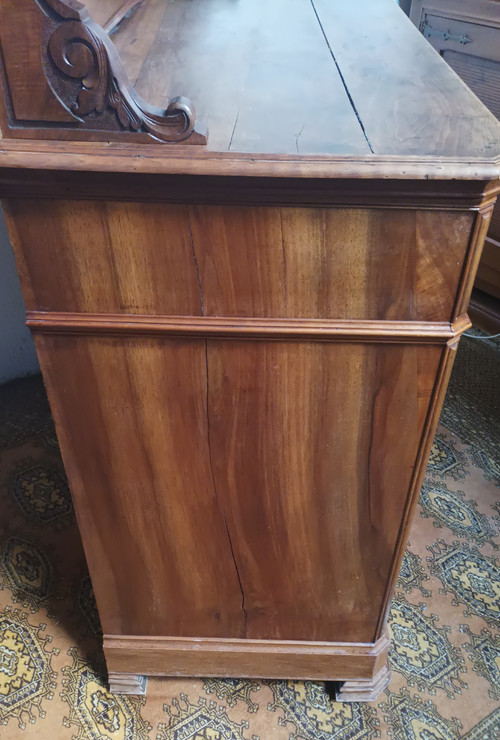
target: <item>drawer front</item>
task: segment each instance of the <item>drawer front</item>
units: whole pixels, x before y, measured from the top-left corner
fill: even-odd
[[[111,202],[10,200],[10,208],[15,226],[14,242],[22,272],[26,304],[29,310],[72,312],[203,316],[449,321],[466,256],[474,217],[473,213],[430,210],[196,206]]]
[[[487,20],[483,23],[457,17],[453,18],[426,12],[420,24],[420,29],[434,47],[442,54],[447,50],[452,50],[463,55],[475,55],[487,59],[500,61],[500,20],[497,18],[497,26],[487,25]]]

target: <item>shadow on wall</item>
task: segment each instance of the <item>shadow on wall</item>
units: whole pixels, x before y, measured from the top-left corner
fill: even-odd
[[[34,374],[39,372],[39,367],[32,338],[29,331],[25,325],[25,309],[11,245],[8,236],[2,211],[0,207],[0,385],[16,378]]]

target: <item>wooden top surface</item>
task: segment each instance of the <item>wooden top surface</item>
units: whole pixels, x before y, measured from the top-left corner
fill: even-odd
[[[209,150],[260,153],[422,155],[482,157],[500,154],[500,125],[433,49],[392,0],[173,0],[145,0],[136,13],[123,23],[113,38],[131,79],[140,95],[159,107],[172,96],[183,94],[191,98],[200,118],[209,128]]]
[[[123,169],[126,155],[142,151],[146,156],[137,155],[133,170],[195,172],[207,174],[259,174],[322,177],[342,176],[420,178],[498,179],[500,159],[500,124],[439,56],[392,0],[145,0],[136,11],[123,21],[112,37],[131,80],[139,94],[150,103],[161,106],[175,95],[186,95],[193,101],[199,118],[209,129],[208,146],[93,144],[91,153],[84,144],[64,142],[65,164],[57,143],[2,142],[0,166],[50,167],[49,160],[55,156],[59,161],[53,168]],[[89,0],[87,7],[101,23],[116,10],[117,0],[108,0],[109,13],[98,0]]]

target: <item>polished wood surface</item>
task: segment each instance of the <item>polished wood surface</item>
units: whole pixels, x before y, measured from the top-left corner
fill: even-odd
[[[94,583],[105,633],[367,642],[378,639],[406,505],[402,492],[411,489],[431,407],[436,404],[435,379],[447,364],[448,346],[469,324],[450,325],[459,293],[464,293],[464,265],[474,259],[484,218],[469,212],[374,209],[314,209],[49,201],[11,199],[8,205],[30,316],[67,466],[92,571],[106,563],[107,580]],[[146,610],[118,603],[124,577]],[[144,535],[153,525],[150,517],[158,517],[155,539]],[[168,573],[156,563],[161,550],[172,553],[163,561]],[[191,579],[204,585],[189,599]],[[200,497],[211,505],[196,511]],[[207,567],[218,583],[203,577]],[[338,530],[339,519],[351,524]],[[174,599],[180,610],[167,606]]]
[[[103,575],[93,582],[104,631],[117,634],[243,636],[244,630],[240,588],[224,520],[213,486],[208,439],[206,352],[204,341],[115,340],[43,336],[36,341],[69,476],[90,569]]]
[[[198,206],[74,202],[11,199],[9,207],[16,224],[17,238],[25,260],[30,290],[27,309],[47,311],[241,317],[451,321],[456,289],[466,257],[473,220],[472,213],[396,210]],[[102,249],[102,234],[106,241],[106,249]]]
[[[93,583],[105,633],[356,642],[373,642],[404,506],[399,492],[408,488],[442,348],[437,347],[225,342],[37,336],[37,346],[57,423],[64,431],[60,444],[73,483],[72,488],[90,568],[107,574]],[[389,470],[382,462],[389,449],[393,462]],[[405,435],[401,435],[399,419],[405,418]],[[92,393],[80,391],[91,383]],[[338,521],[351,523],[339,530]],[[126,590],[135,594],[132,605]]]
[[[355,6],[320,0],[148,2],[122,21],[113,37],[136,91],[160,106],[180,89],[192,98],[211,130],[207,146],[154,142],[145,129],[116,131],[117,108],[105,107],[107,142],[97,112],[70,130],[65,120],[13,121],[8,85],[14,84],[16,105],[30,105],[25,71],[19,63],[23,34],[18,34],[4,69],[0,188],[27,309],[55,421],[98,605],[111,684],[118,692],[145,691],[141,675],[200,675],[328,679],[346,682],[337,695],[341,701],[373,700],[388,681],[387,614],[459,338],[471,324],[466,314],[474,277],[500,185],[500,125],[429,46],[391,0],[361,0]],[[31,39],[43,30],[29,0],[22,0]],[[38,70],[34,104],[45,111],[47,77]],[[74,0],[49,0],[60,9],[76,10]],[[1,12],[14,4],[0,0]]]
[[[349,341],[377,343],[412,343],[439,344],[455,342],[470,325],[468,316],[464,314],[451,324],[447,322],[387,321],[357,320],[243,318],[221,317],[188,317],[121,314],[98,314],[34,311],[26,311],[26,324],[34,331],[50,334],[75,334],[115,336],[119,335],[136,336],[207,337],[257,339],[309,341]]]

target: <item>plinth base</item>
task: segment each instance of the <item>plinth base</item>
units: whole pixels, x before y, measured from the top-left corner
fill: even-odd
[[[111,692],[127,694],[145,694],[145,676],[184,677],[202,677],[313,680],[343,682],[336,696],[338,701],[372,701],[384,689],[389,680],[388,657],[389,638],[385,635],[375,643],[341,643],[205,638],[180,638],[106,635],[104,639],[104,650],[108,667]]]

